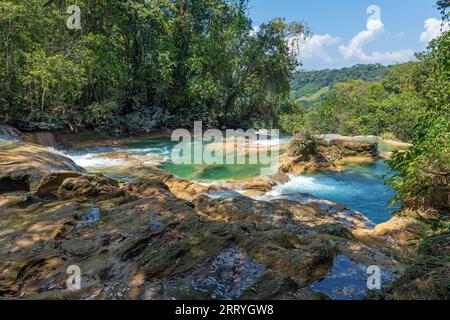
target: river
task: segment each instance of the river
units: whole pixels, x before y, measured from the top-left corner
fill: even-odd
[[[395,191],[389,186],[385,184],[385,175],[389,174],[389,168],[383,159],[370,164],[348,164],[343,172],[326,172],[301,175],[291,175],[288,183],[277,187],[268,193],[267,197],[301,194],[307,193],[315,197],[332,201],[345,205],[351,209],[362,213],[376,224],[388,221],[393,213],[399,207],[388,204],[395,195]],[[148,164],[156,164],[161,168],[179,177],[202,183],[212,183],[218,180],[241,179],[255,177],[259,175],[261,167],[257,165],[176,165],[171,163],[170,159],[171,151],[177,143],[172,141],[168,138],[155,138],[142,140],[119,147],[107,147],[70,150],[65,150],[64,154],[70,157],[79,165],[91,171],[100,172],[112,177],[125,180],[134,178],[131,171],[127,176],[116,174],[117,169],[126,165],[126,161],[121,158],[101,157],[106,154],[117,153],[127,154],[137,158]],[[381,151],[392,151],[390,147],[380,142],[379,147]],[[280,138],[279,144],[288,142],[290,137]]]

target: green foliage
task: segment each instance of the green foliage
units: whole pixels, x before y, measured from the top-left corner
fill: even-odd
[[[398,199],[404,200],[408,206],[421,207],[432,207],[440,211],[449,213],[450,207],[449,199],[450,187],[450,73],[450,32],[446,32],[444,35],[430,43],[428,52],[418,55],[420,62],[427,74],[421,93],[426,102],[426,108],[414,130],[413,148],[405,152],[396,152],[390,163],[391,168],[398,173],[389,181],[398,191]]]
[[[448,12],[448,11],[450,7],[450,2],[447,0],[438,0],[437,3],[437,7],[441,14],[443,18],[444,19],[448,21],[450,18],[450,12]]]
[[[329,87],[336,83],[343,82],[350,80],[362,80],[370,82],[378,81],[388,74],[390,67],[383,66],[379,64],[374,64],[364,65],[360,64],[351,67],[334,70],[327,69],[318,71],[299,71],[294,74],[291,80],[292,97],[296,100],[301,98],[310,97],[325,87]]]
[[[301,132],[305,132],[305,111],[303,107],[297,104],[294,104],[293,108],[289,114],[283,114],[280,116],[279,123],[282,132],[290,135],[294,135]]]
[[[69,129],[75,131],[90,129],[109,129],[117,131],[143,131],[162,126],[192,126],[194,120],[202,120],[206,125],[273,124],[279,112],[289,108],[289,77],[297,65],[296,56],[288,49],[286,38],[307,33],[302,25],[277,19],[261,26],[258,32],[252,32],[252,22],[247,18],[247,0],[126,0],[99,1],[75,0],[70,3],[80,6],[83,30],[70,30],[66,28],[66,7],[55,1],[44,7],[39,0],[1,1],[0,4],[0,83],[0,120],[24,129]]]
[[[417,124],[425,109],[424,98],[418,93],[422,85],[423,79],[423,70],[417,62],[410,62],[405,64],[390,67],[387,75],[379,81],[371,82],[360,79],[339,83],[334,83],[330,89],[324,90],[320,97],[315,100],[311,100],[312,104],[304,115],[303,120],[298,126],[316,133],[337,133],[347,135],[371,135],[384,136],[409,141],[413,140],[413,129]],[[301,99],[302,103],[306,103],[305,99]]]

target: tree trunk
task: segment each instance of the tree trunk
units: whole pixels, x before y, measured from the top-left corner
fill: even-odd
[[[46,90],[44,86],[43,89],[41,99],[41,113],[45,112],[44,111],[45,99]]]

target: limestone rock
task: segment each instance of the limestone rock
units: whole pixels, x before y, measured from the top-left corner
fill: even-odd
[[[307,161],[311,155],[316,154],[316,142],[311,138],[306,137],[306,135],[299,133],[294,137],[288,145],[286,151],[286,155],[292,158],[296,158],[298,162],[303,161]]]
[[[450,289],[449,285],[450,273],[450,262],[423,262],[415,264],[405,272],[405,274],[395,281],[385,296],[385,299],[390,300],[450,300]]]
[[[107,194],[116,193],[120,191],[120,184],[116,181],[101,175],[96,175],[91,174],[78,177],[65,179],[63,183],[60,187],[58,191],[58,195],[62,198],[67,199],[78,197],[94,197]]]
[[[53,173],[64,172],[83,173],[85,170],[78,166],[70,159],[60,154],[54,152],[42,146],[19,142],[11,142],[0,144],[0,192],[22,191],[29,192],[37,192],[41,185],[49,174]]]
[[[347,139],[349,140],[342,139],[326,140],[322,138],[310,138],[303,134],[297,134],[288,145],[286,153],[280,157],[280,171],[287,173],[294,173],[298,174],[308,172],[322,170],[341,170],[341,165],[347,162],[367,162],[372,161],[378,157],[378,147],[377,143],[371,142],[364,142]]]
[[[68,170],[53,172],[37,172],[43,175],[34,184],[44,197],[31,197],[23,192],[0,194],[0,294],[2,298],[47,299],[161,299],[169,297],[184,299],[246,298],[251,299],[327,299],[324,295],[311,289],[311,285],[329,274],[338,254],[344,254],[358,263],[392,265],[397,264],[395,252],[388,251],[389,233],[378,236],[357,213],[348,213],[346,209],[336,206],[328,210],[319,204],[304,204],[286,199],[259,201],[243,196],[230,196],[212,199],[209,195],[211,191],[228,191],[217,187],[204,186],[178,178],[154,167],[135,165],[140,178],[126,183],[117,181],[101,175],[79,173],[73,177],[64,176]],[[71,265],[78,265],[82,272],[82,290],[74,292],[66,291],[67,269]],[[27,153],[30,163],[49,163],[54,155],[43,152]],[[59,184],[58,199],[44,198],[48,194],[53,194]]]

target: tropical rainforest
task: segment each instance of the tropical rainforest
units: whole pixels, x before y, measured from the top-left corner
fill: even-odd
[[[210,0],[190,1],[84,1],[71,1],[82,9],[82,30],[69,30],[66,26],[66,9],[68,4],[64,1],[52,1],[47,5],[38,0],[21,1],[2,1],[0,5],[0,52],[4,60],[0,67],[0,121],[25,129],[72,130],[104,129],[129,132],[160,127],[170,122],[172,127],[191,126],[193,120],[202,120],[207,125],[244,125],[249,122],[273,124],[278,114],[290,108],[289,77],[297,66],[295,53],[286,44],[286,38],[305,35],[307,31],[301,23],[287,23],[282,19],[275,19],[261,26],[257,32],[253,31],[251,21],[246,15],[247,1]]]
[[[140,292],[130,298],[148,297],[139,290],[163,278],[172,293],[193,283],[202,289],[204,274],[223,275],[212,267],[227,265],[234,274],[236,264],[247,270],[242,281],[225,281],[232,289],[220,298],[323,298],[310,290],[331,266],[330,261],[347,263],[343,256],[354,249],[367,261],[380,257],[378,246],[396,244],[381,260],[393,261],[393,256],[417,245],[419,253],[408,257],[406,272],[400,278],[396,298],[415,295],[417,283],[428,283],[436,295],[425,292],[423,297],[450,298],[450,283],[445,283],[449,270],[450,156],[450,30],[430,42],[425,52],[417,52],[413,61],[394,65],[362,64],[338,70],[304,71],[298,59],[302,40],[312,35],[306,23],[276,18],[255,28],[248,14],[249,0],[119,0],[101,1],[79,0],[1,0],[0,5],[0,128],[8,139],[0,139],[0,233],[6,237],[0,240],[0,281],[0,293],[13,297],[76,298],[95,297],[112,298],[111,287],[104,290],[104,279],[119,279]],[[199,176],[227,176],[229,168],[222,166],[177,166],[166,162],[172,141],[120,143],[96,146],[82,154],[79,149],[56,153],[22,137],[44,132],[72,137],[99,132],[113,138],[141,137],[151,133],[166,133],[175,128],[191,129],[200,119],[206,129],[277,128],[292,141],[277,156],[281,161],[274,176],[257,177],[247,174],[251,167],[234,167],[232,173],[251,180],[233,179],[218,185],[196,183]],[[336,185],[319,187],[339,195],[346,188],[350,197],[371,193],[374,182],[379,177],[381,194],[386,183],[392,191],[391,202],[397,212],[381,222],[386,226],[369,228],[370,221],[356,210],[309,197],[303,202],[290,201],[291,192],[275,200],[272,196],[285,185],[310,186],[319,178]],[[64,281],[67,256],[95,269],[90,295],[68,296],[57,290]],[[68,5],[77,5],[81,10],[81,28],[67,28]],[[373,167],[359,166],[356,174],[344,172],[345,160],[367,158]],[[378,140],[409,146],[383,156],[378,147]],[[450,21],[448,0],[439,0],[436,4],[444,22]],[[413,239],[405,240],[415,224],[430,226]],[[50,281],[40,267],[53,271],[55,265],[61,273]],[[108,169],[96,167],[99,161],[112,166],[114,175],[106,176]],[[330,142],[322,136],[331,134],[343,136]],[[181,298],[199,298],[188,289]],[[356,190],[353,184],[363,181],[365,190]],[[243,187],[251,189],[248,197],[239,194]],[[376,136],[377,142],[356,140]],[[254,288],[232,286],[258,283]],[[94,221],[94,228],[82,228]],[[324,265],[312,273],[318,262]],[[374,190],[370,197],[380,200]],[[315,177],[308,169],[320,172]],[[188,170],[189,178],[180,176]]]
[[[202,120],[206,126],[233,127],[279,127],[286,133],[308,132],[313,134],[336,133],[347,135],[374,135],[411,142],[414,146],[410,151],[397,153],[390,164],[396,175],[390,179],[402,200],[420,199],[428,204],[447,203],[442,209],[448,209],[449,144],[450,68],[450,35],[448,31],[430,44],[427,51],[416,54],[416,61],[386,67],[381,65],[359,65],[339,70],[299,71],[298,50],[288,39],[309,36],[308,28],[300,22],[288,23],[282,18],[275,19],[254,30],[246,13],[248,6],[247,0],[155,1],[71,1],[82,9],[82,30],[69,30],[66,26],[65,1],[51,1],[45,5],[39,0],[21,1],[3,1],[0,5],[0,53],[3,61],[0,65],[0,122],[26,130],[62,130],[75,132],[100,129],[118,133],[133,133],[167,127],[191,127],[194,120]],[[444,19],[448,19],[448,2],[438,0],[437,5]]]

